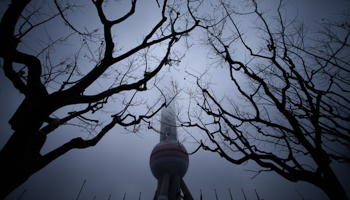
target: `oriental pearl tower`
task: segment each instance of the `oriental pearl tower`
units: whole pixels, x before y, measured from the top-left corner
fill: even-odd
[[[161,114],[160,141],[153,149],[150,158],[150,167],[153,175],[158,181],[157,189],[155,193],[154,200],[178,200],[182,199],[189,200],[194,200],[188,189],[183,179],[183,178],[187,171],[189,163],[189,159],[188,154],[184,146],[179,142],[177,137],[176,122],[175,114],[174,110],[174,106],[171,105],[163,109]]]

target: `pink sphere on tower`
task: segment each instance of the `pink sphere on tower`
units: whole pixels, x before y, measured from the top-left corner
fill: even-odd
[[[158,179],[165,173],[167,172],[171,175],[178,175],[183,178],[187,171],[189,163],[189,159],[188,154],[185,148],[181,143],[176,140],[170,140],[166,139],[156,145],[153,150],[150,157],[150,164],[151,170],[153,175]]]

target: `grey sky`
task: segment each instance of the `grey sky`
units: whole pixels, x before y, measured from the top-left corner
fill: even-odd
[[[67,199],[76,199],[85,178],[86,182],[79,199],[83,200],[88,199],[108,199],[110,194],[112,199],[122,199],[125,192],[128,200],[138,199],[140,191],[143,200],[152,199],[158,183],[149,169],[149,157],[152,150],[159,140],[159,135],[151,130],[144,130],[137,134],[126,134],[122,127],[116,126],[94,147],[82,150],[77,149],[71,151],[54,161],[42,170],[35,174],[25,183],[8,196],[6,200],[18,199],[22,192],[27,189],[21,200],[44,199],[56,200]],[[242,188],[249,200],[256,199],[254,188],[261,198],[266,200],[281,199],[327,199],[326,195],[319,189],[307,183],[302,182],[292,183],[285,180],[275,173],[264,173],[251,180],[253,173],[243,171],[247,169],[260,169],[257,165],[252,162],[239,166],[234,165],[224,160],[218,155],[201,150],[190,157],[190,165],[184,179],[194,198],[199,200],[199,191],[202,190],[204,199],[208,200],[215,199],[214,189],[216,189],[220,200],[229,199],[228,189],[230,189],[234,199],[243,199]],[[135,44],[143,35],[138,30],[151,29],[160,17],[159,10],[152,12],[156,7],[156,0],[140,0],[135,16],[128,25],[119,27],[116,38],[124,38],[118,43],[126,49]],[[311,26],[315,20],[319,20],[343,8],[349,8],[349,1],[343,0],[324,1],[310,0],[295,0],[289,2],[288,16],[294,12],[298,7],[299,13]],[[3,70],[0,70],[0,111],[1,115],[0,124],[2,128],[0,135],[0,149],[4,145],[12,132],[7,122],[13,114],[23,98],[13,87],[11,83],[5,78]],[[189,51],[179,67],[179,71],[174,70],[166,75],[186,86],[190,87],[190,83],[184,81],[183,68],[195,69],[199,71],[204,70],[206,63],[206,50],[204,46],[195,45]],[[68,126],[64,126],[49,136],[42,152],[47,152],[61,145],[75,137],[87,137],[86,133],[79,132],[79,129]],[[350,191],[350,166],[345,164],[335,166],[339,178],[344,184],[345,190]],[[81,27],[88,22],[92,24],[99,23],[95,10],[89,10],[92,2],[86,1],[88,12],[79,19],[84,20]],[[180,141],[187,137],[184,144],[188,152],[194,151],[198,147],[191,138],[178,128]],[[224,70],[219,69],[213,78],[214,82],[221,82],[218,77],[226,75]],[[266,0],[262,3],[267,7],[276,5],[276,0]],[[1,16],[9,2],[1,0],[0,4]],[[120,4],[115,13],[128,9],[127,4]],[[153,99],[152,95],[143,97]],[[79,27],[81,22],[74,22]],[[109,107],[117,106],[115,102]]]

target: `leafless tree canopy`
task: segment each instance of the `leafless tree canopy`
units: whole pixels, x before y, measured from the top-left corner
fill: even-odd
[[[200,109],[189,110],[187,120],[182,119],[182,127],[196,127],[206,133],[208,140],[199,141],[202,148],[217,153],[230,162],[238,165],[251,160],[261,166],[261,170],[256,172],[274,171],[289,181],[306,181],[320,188],[332,199],[348,199],[346,194],[331,166],[331,162],[349,163],[350,131],[349,125],[350,119],[350,90],[349,37],[350,33],[349,12],[341,13],[340,21],[323,19],[316,23],[316,27],[307,27],[298,17],[292,18],[284,13],[285,2],[281,0],[276,9],[265,12],[256,1],[252,0],[238,6],[229,1],[221,1],[212,7],[216,10],[206,17],[206,26],[202,27],[207,35],[203,42],[211,48],[210,59],[214,61],[211,67],[221,67],[227,70],[231,86],[221,85],[225,94],[219,92],[220,88],[215,88],[212,83],[205,80],[205,74],[187,73],[196,79],[198,92],[189,92],[191,100],[195,100]]]
[[[60,156],[74,148],[86,148],[94,145],[112,128],[117,124],[137,129],[142,120],[146,122],[164,106],[163,102],[167,102],[162,95],[162,91],[155,86],[163,76],[159,73],[165,68],[172,67],[180,62],[184,55],[173,47],[186,39],[186,37],[200,22],[192,17],[192,10],[199,6],[199,1],[158,1],[151,2],[158,6],[159,17],[157,22],[147,29],[143,29],[130,24],[130,19],[140,11],[137,0],[129,0],[129,10],[117,9],[124,2],[95,0],[89,2],[81,1],[56,0],[52,1],[30,0],[12,0],[2,18],[0,25],[0,56],[2,60],[1,66],[6,76],[13,84],[14,88],[24,95],[24,100],[12,117],[9,122],[14,132],[9,140],[0,153],[0,192],[0,199],[2,199],[36,172]],[[92,133],[87,139],[79,138],[74,138],[46,155],[41,155],[40,151],[48,135],[61,126],[70,124],[80,126]],[[103,110],[111,101],[117,107],[115,112],[111,113],[110,122],[103,124],[93,114]],[[131,33],[138,29],[140,37],[134,38],[125,46],[125,39],[117,36],[126,29]],[[142,94],[151,90],[158,92],[160,98],[154,98],[149,102],[141,98]],[[73,105],[79,106],[71,107],[72,111],[64,113],[61,109]],[[84,21],[84,17],[96,16],[96,21]],[[144,113],[133,112],[134,106],[144,109]]]

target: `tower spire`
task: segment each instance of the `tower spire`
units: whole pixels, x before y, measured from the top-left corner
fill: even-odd
[[[161,118],[161,127],[160,142],[164,140],[178,140],[177,134],[176,123],[176,114],[175,107],[172,102],[168,107],[162,109]]]

